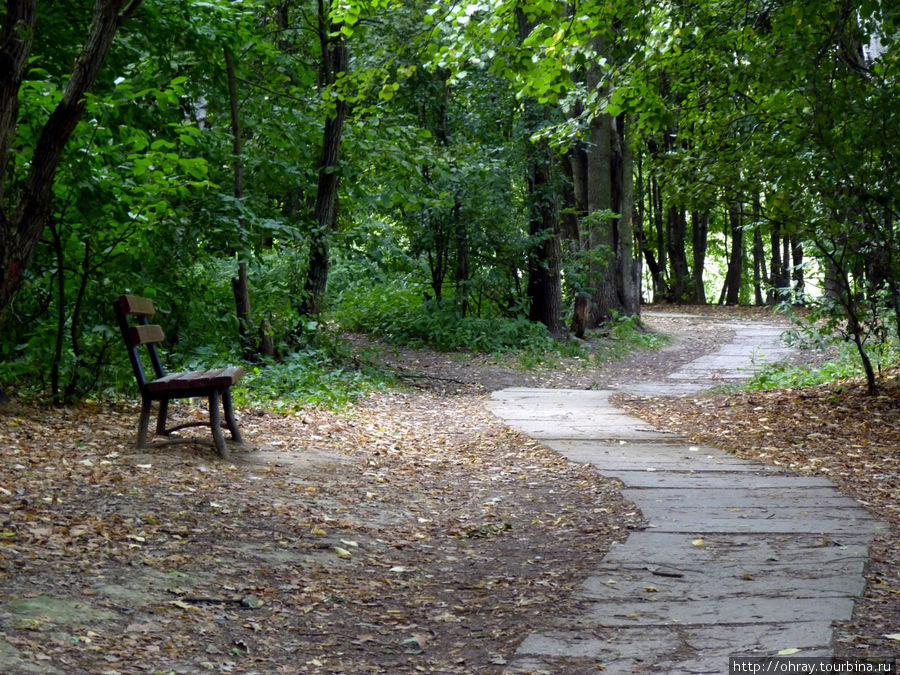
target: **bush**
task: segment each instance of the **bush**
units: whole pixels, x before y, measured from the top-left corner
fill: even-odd
[[[250,368],[250,372],[235,389],[235,401],[241,405],[253,405],[281,411],[294,411],[306,406],[340,407],[374,390],[384,389],[394,382],[391,374],[377,366],[367,353],[354,354],[349,344],[339,336],[319,326],[313,326],[311,321],[304,336],[305,345],[279,361],[269,360]]]
[[[543,325],[520,318],[459,316],[449,301],[442,305],[424,298],[415,289],[394,283],[377,285],[366,289],[349,289],[341,298],[332,317],[346,330],[363,332],[382,338],[391,343],[416,347],[428,346],[443,351],[467,351],[493,354],[508,351],[552,348],[553,341]]]

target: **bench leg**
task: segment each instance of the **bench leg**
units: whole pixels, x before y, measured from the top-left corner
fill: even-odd
[[[167,435],[166,429],[169,398],[163,398],[159,400],[159,408],[157,420],[156,431],[157,435]]]
[[[145,397],[142,401],[142,407],[139,422],[137,442],[137,448],[142,449],[146,447],[148,434],[149,423],[151,411],[151,400]]]
[[[242,438],[237,424],[234,418],[234,416],[230,389],[225,389],[222,394],[224,412],[226,424],[231,434],[233,440],[237,443],[242,443]]]
[[[219,391],[214,391],[209,394],[209,404],[210,424],[216,448],[223,459],[227,459],[229,454],[222,431],[221,414],[219,408]]]

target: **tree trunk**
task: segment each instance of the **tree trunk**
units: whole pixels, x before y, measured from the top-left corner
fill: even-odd
[[[336,226],[337,202],[340,175],[338,169],[339,155],[347,105],[344,99],[338,95],[335,101],[333,111],[327,114],[324,126],[321,152],[318,168],[318,180],[314,214],[315,226],[310,235],[310,251],[301,309],[301,315],[316,316],[321,314],[329,268],[329,248],[330,238]],[[332,26],[329,21],[323,0],[319,0],[319,36],[322,47],[322,78],[325,86],[333,86],[339,73],[346,72],[348,61],[348,49],[338,26]]]
[[[51,217],[48,227],[52,236],[52,243],[56,260],[57,271],[55,276],[57,285],[57,322],[53,357],[51,361],[50,383],[52,400],[54,405],[61,405],[62,401],[60,393],[60,371],[62,359],[66,318],[66,295],[65,291],[66,275],[66,267],[60,229]]]
[[[753,208],[754,225],[753,230],[754,291],[755,305],[761,305],[765,304],[763,293],[763,287],[769,285],[769,279],[766,266],[764,246],[760,221],[761,215],[761,205],[758,193],[754,195]]]
[[[85,95],[94,83],[120,25],[135,12],[142,0],[96,0],[91,25],[61,99],[40,131],[18,202],[11,216],[6,212],[0,212],[0,319],[5,312],[22,282],[24,271],[31,259],[52,209],[52,188],[63,151],[83,114],[86,103]],[[18,124],[18,93],[31,48],[35,24],[35,0],[8,0],[0,38],[0,172],[0,195],[4,194],[12,178],[8,173],[8,159]]]
[[[689,272],[686,251],[686,238],[687,234],[686,219],[686,210],[682,207],[670,206],[668,210],[667,225],[667,241],[671,272],[670,279],[671,296],[673,301],[677,303],[683,303],[689,298]]]
[[[781,242],[781,225],[777,221],[772,223],[772,228],[770,240],[771,256],[770,273],[771,287],[769,290],[767,298],[768,304],[772,305],[776,304],[780,301],[782,289],[788,284],[782,277]]]
[[[706,304],[706,294],[703,276],[708,238],[708,232],[709,212],[692,212],[693,272],[692,277],[692,301],[697,304]]]
[[[731,249],[725,283],[725,305],[739,305],[741,284],[743,273],[743,261],[744,257],[743,244],[743,231],[740,204],[732,206],[729,210],[729,219],[732,238]]]
[[[656,238],[657,261],[659,270],[658,279],[654,278],[654,296],[655,302],[663,299],[672,300],[672,293],[666,280],[668,267],[667,246],[665,232],[665,225],[663,217],[663,203],[661,189],[656,178],[654,176],[651,180],[651,187],[650,202],[652,206],[652,217]]]
[[[641,259],[635,249],[634,215],[635,211],[634,198],[634,158],[627,118],[622,114],[616,120],[614,143],[614,154],[615,164],[614,179],[616,188],[614,194],[617,211],[620,215],[616,222],[617,234],[616,260],[618,293],[621,310],[628,316],[638,316],[640,312],[641,288]]]
[[[546,107],[527,100],[524,105],[526,172],[525,178],[528,191],[529,215],[529,234],[532,242],[527,261],[528,278],[526,292],[529,302],[529,319],[543,323],[552,334],[561,334],[565,331],[562,316],[561,253],[558,208],[558,195],[553,184],[555,161],[545,140],[532,141],[529,136],[544,124],[547,117]],[[524,40],[531,28],[523,12],[519,11],[516,16],[520,41]]]
[[[590,126],[591,146],[588,151],[587,172],[587,208],[590,221],[588,236],[589,247],[592,253],[589,266],[590,283],[593,288],[591,326],[596,326],[609,319],[617,304],[613,259],[615,254],[614,224],[609,216],[599,217],[600,212],[612,212],[611,137],[611,116],[601,113],[593,119]]]
[[[223,49],[226,68],[226,74],[229,96],[230,117],[232,138],[234,196],[238,201],[244,198],[244,177],[242,157],[242,129],[240,121],[238,91],[234,60],[231,49],[227,46]],[[243,357],[248,360],[252,360],[258,355],[254,343],[252,308],[249,289],[248,270],[247,261],[238,260],[238,276],[231,279],[238,325],[238,331]],[[242,231],[245,226],[244,219],[240,216],[239,221]],[[242,251],[238,251],[239,257]]]
[[[562,320],[561,265],[561,248],[557,225],[557,212],[550,175],[552,161],[548,150],[543,143],[537,144],[530,143],[527,150],[528,160],[526,181],[530,201],[529,233],[534,242],[527,261],[528,279],[526,293],[530,301],[529,320],[542,322],[552,334],[561,334],[564,329]]]
[[[468,230],[465,223],[460,220],[461,204],[457,201],[454,205],[451,218],[456,227],[456,258],[455,277],[456,299],[457,311],[461,317],[467,316],[469,308],[469,291],[468,284],[470,276],[469,261],[469,243]]]
[[[805,304],[805,282],[803,266],[804,252],[802,242],[797,234],[793,234],[790,238],[791,253],[793,266],[792,275],[794,286],[795,303],[801,304]]]
[[[792,268],[791,259],[790,236],[785,232],[782,239],[782,268],[781,275],[783,292],[782,299],[787,301],[790,297],[791,283],[791,274]]]
[[[614,118],[607,114],[597,114],[591,121],[589,130],[590,138],[587,161],[587,204],[589,228],[588,241],[591,252],[590,284],[593,288],[591,326],[595,326],[617,315],[638,315],[640,294],[639,266],[634,257],[633,206],[633,156],[630,148],[628,129],[624,116]],[[588,70],[587,82],[589,90],[605,93],[598,70],[593,67]],[[599,54],[605,54],[608,46],[604,38],[597,37],[594,41]]]

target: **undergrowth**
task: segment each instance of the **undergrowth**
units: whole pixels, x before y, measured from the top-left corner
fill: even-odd
[[[448,352],[461,351],[492,354],[521,350],[536,351],[551,349],[554,342],[543,325],[529,321],[523,317],[482,317],[470,315],[460,316],[451,299],[438,303],[433,300],[424,300],[415,289],[395,284],[379,284],[365,290],[355,289],[350,297],[343,298],[337,305],[333,313],[333,319],[346,330],[363,332],[391,343],[415,348],[426,347]]]
[[[394,383],[393,374],[378,365],[377,357],[367,351],[357,352],[341,335],[317,325],[302,339],[305,344],[298,346],[281,359],[267,359],[248,368],[248,373],[234,390],[235,401],[239,405],[257,406],[281,412],[292,412],[308,406],[319,406],[332,409],[339,408],[375,390],[383,390]]]
[[[856,346],[849,342],[838,342],[836,356],[817,365],[803,364],[797,365],[784,362],[764,365],[746,382],[743,388],[750,390],[764,390],[782,388],[798,388],[814,386],[851,378],[863,376],[864,372]],[[880,374],[900,364],[900,349],[895,342],[888,342],[869,349],[870,355]]]

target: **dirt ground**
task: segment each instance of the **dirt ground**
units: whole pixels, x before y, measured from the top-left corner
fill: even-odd
[[[0,673],[500,673],[521,639],[567,609],[568,597],[614,543],[642,524],[641,514],[618,494],[618,485],[510,430],[484,411],[482,399],[489,391],[512,385],[601,388],[622,380],[656,379],[720,345],[727,337],[718,318],[752,318],[752,313],[718,310],[708,319],[685,318],[681,310],[647,315],[647,327],[673,336],[667,347],[609,364],[568,360],[548,369],[524,372],[481,357],[457,357],[420,350],[383,350],[409,387],[368,397],[340,413],[310,410],[296,417],[243,408],[237,415],[248,442],[227,462],[220,461],[207,443],[158,444],[140,455],[131,448],[138,411],[132,406],[85,405],[67,410],[13,404],[0,419]],[[686,424],[682,432],[716,434],[739,445],[761,424],[748,422],[797,403],[788,392],[782,399],[743,394],[708,405],[706,396],[669,400],[628,398],[628,407],[660,424]],[[886,655],[897,643],[883,635],[900,632],[896,538],[887,534],[870,569],[870,591],[853,623],[838,629],[838,649],[856,654]],[[896,527],[896,508],[896,462],[897,398],[892,392],[882,403],[881,423],[854,440],[853,466],[868,462],[848,489]],[[775,461],[797,460],[796,442],[779,445],[775,438],[744,447],[781,448]],[[836,450],[823,448],[822,459],[796,467],[821,472]],[[735,402],[732,419],[697,412]],[[204,417],[204,411],[186,405],[177,410],[183,418]],[[808,441],[802,454],[814,456]]]

